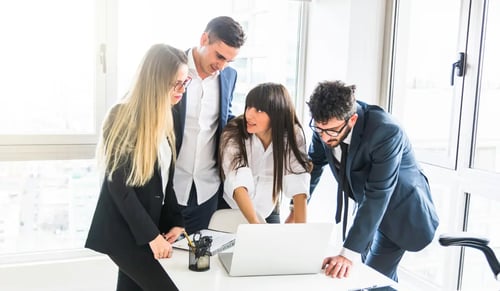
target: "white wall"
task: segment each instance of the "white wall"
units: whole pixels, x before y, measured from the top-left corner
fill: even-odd
[[[350,2],[351,6],[350,15],[348,60],[346,76],[346,82],[357,85],[356,96],[360,99],[369,103],[378,103],[381,96],[379,96],[381,90],[384,30],[386,0],[355,0]]]
[[[307,100],[317,83],[326,80],[341,80],[349,84],[355,84],[357,88],[357,98],[369,103],[379,103],[380,81],[382,74],[382,63],[386,0],[313,0],[310,9],[310,21],[308,29],[308,37],[307,41],[305,95]],[[309,115],[306,106],[304,114],[307,120]]]

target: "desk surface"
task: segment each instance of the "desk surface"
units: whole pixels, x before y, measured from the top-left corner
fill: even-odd
[[[335,279],[325,276],[324,273],[305,275],[265,276],[241,277],[230,277],[222,265],[217,254],[211,257],[210,270],[203,272],[195,272],[188,269],[188,252],[183,250],[175,249],[172,258],[159,260],[180,290],[201,290],[205,291],[246,290],[285,290],[289,291],[298,290],[313,290],[317,291],[326,290],[347,290],[364,288],[375,285],[382,286],[391,285],[396,286],[397,284],[388,278],[371,268],[359,262],[355,264],[348,278],[339,279]]]

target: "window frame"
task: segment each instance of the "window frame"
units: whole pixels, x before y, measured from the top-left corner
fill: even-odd
[[[37,161],[93,159],[95,155],[95,148],[98,141],[101,124],[108,109],[116,102],[116,98],[120,96],[118,90],[118,12],[119,0],[106,0],[102,1],[94,0],[96,9],[95,58],[95,118],[94,122],[95,134],[44,135],[40,134],[24,135],[0,135],[0,162],[19,161]],[[9,253],[0,255],[0,264],[21,263],[59,259],[69,259],[73,258],[99,255],[94,252],[82,248],[65,248],[58,250],[35,251],[34,253]],[[299,87],[305,77],[305,41],[307,37],[307,19],[309,1],[301,1],[298,43],[297,68],[294,100],[297,105],[297,112],[300,118],[301,91],[305,89]],[[285,2],[294,2],[289,0]]]

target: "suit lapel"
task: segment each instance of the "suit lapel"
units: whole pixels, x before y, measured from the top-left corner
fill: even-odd
[[[346,173],[351,173],[353,161],[358,151],[363,134],[364,130],[365,118],[364,110],[359,103],[357,106],[357,111],[358,117],[355,125],[352,131],[351,141],[349,145],[349,153],[347,157],[346,166]],[[349,186],[351,185],[351,178],[349,174],[347,174],[347,178]],[[354,195],[356,194],[352,191]]]
[[[228,91],[231,85],[230,83],[230,79],[228,75],[229,70],[225,69],[220,72],[219,76],[220,90],[220,103],[219,128],[221,129],[224,127],[227,122],[227,115],[222,113],[228,111],[229,102],[229,98],[225,98],[230,94]]]
[[[175,105],[172,109],[174,125],[174,129],[176,137],[176,149],[177,153],[179,153],[183,138],[183,134],[185,126],[186,113],[187,95],[187,90],[183,95],[183,96],[179,103]]]

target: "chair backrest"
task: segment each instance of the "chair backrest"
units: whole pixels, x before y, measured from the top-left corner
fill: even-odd
[[[239,224],[248,224],[247,220],[239,209],[220,209],[215,211],[210,220],[208,228],[214,230],[222,231],[232,233],[236,233]],[[260,222],[265,224],[265,219],[261,217],[261,216],[257,214]]]

